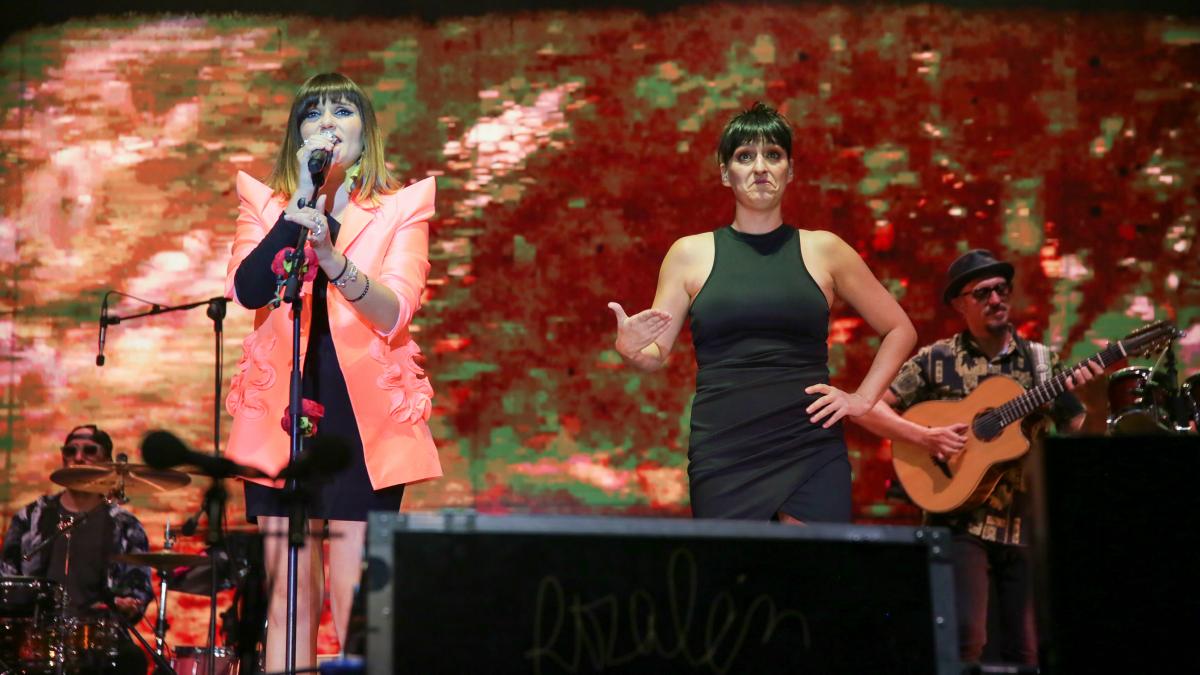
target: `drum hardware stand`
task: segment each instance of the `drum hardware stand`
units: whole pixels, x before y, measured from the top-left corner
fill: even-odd
[[[109,290],[103,296],[101,325],[116,325],[124,321],[178,311],[188,310],[204,306],[208,317],[213,321],[214,344],[213,455],[220,458],[220,431],[223,358],[223,324],[229,299],[221,296],[175,306],[164,306],[116,291]],[[209,554],[213,556],[217,544],[223,540],[224,513],[226,495],[221,478],[213,478],[211,487],[204,497],[209,523],[208,541],[210,549]],[[122,317],[107,313],[107,301],[110,294],[133,298],[152,306],[149,311]],[[216,646],[216,611],[218,584],[217,570],[215,563],[212,567],[211,601],[208,636],[208,647],[211,654]],[[209,658],[208,675],[215,675],[215,659]],[[98,359],[98,366],[104,362]]]
[[[166,640],[165,636],[169,626],[166,617],[166,604],[168,587],[166,571],[159,569],[159,595],[156,621],[155,625],[156,651],[158,655],[164,656]],[[169,551],[173,549],[175,538],[168,518],[164,530],[164,550]]]
[[[114,596],[110,589],[103,587],[104,601],[111,609],[111,615],[120,627],[128,634],[133,635],[140,644],[145,653],[149,655],[155,664],[155,675],[178,675],[162,654],[155,651],[134,625],[130,624],[120,612]]]

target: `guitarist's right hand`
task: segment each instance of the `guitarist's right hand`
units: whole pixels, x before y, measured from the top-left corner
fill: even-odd
[[[924,430],[922,443],[936,460],[944,461],[958,454],[964,448],[967,438],[968,425],[960,423],[941,427],[930,427]]]

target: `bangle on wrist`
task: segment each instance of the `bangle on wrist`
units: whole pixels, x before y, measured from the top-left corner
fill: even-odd
[[[350,265],[350,259],[344,255],[344,265],[340,273],[336,276],[330,279],[330,283],[337,285],[337,283],[346,273]]]
[[[357,281],[359,273],[357,266],[346,256],[346,267],[336,278],[330,281],[338,288],[344,290],[350,284]]]
[[[351,303],[356,303],[364,298],[368,294],[370,287],[370,279],[364,275],[365,286],[361,293],[356,297],[352,299],[348,298],[346,299]]]

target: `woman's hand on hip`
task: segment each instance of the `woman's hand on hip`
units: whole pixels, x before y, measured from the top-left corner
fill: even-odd
[[[873,404],[857,393],[848,393],[838,388],[828,384],[817,384],[806,387],[805,392],[809,394],[823,394],[805,410],[810,414],[810,420],[815,424],[819,423],[824,419],[823,428],[828,428],[847,415],[854,417],[858,417],[865,414],[871,409]]]

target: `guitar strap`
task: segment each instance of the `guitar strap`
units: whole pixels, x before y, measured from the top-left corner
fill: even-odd
[[[1051,357],[1049,349],[1045,345],[1038,343],[1030,343],[1020,336],[1014,331],[1013,335],[1018,349],[1032,365],[1033,386],[1041,385],[1051,378]]]
[[[1022,338],[1014,329],[1012,334],[1018,350],[1022,353],[1032,368],[1032,374],[1033,386],[1037,386],[1049,380],[1051,376],[1051,356],[1049,348],[1040,343],[1031,343]],[[1028,489],[1027,477],[1022,463],[1015,468],[1018,472],[1017,479],[1023,491]],[[1034,433],[1035,437],[1028,439],[1034,444],[1040,443],[1040,434]]]

